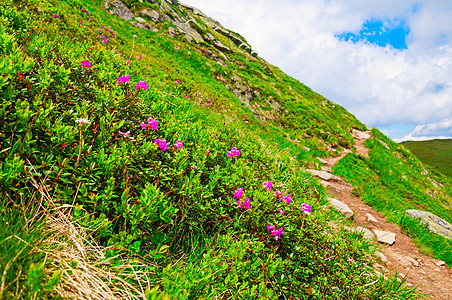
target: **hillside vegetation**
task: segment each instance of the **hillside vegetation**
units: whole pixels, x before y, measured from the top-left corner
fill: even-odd
[[[372,258],[375,248],[358,233],[331,229],[330,224],[344,219],[327,205],[327,192],[304,168],[321,166],[320,157],[335,155],[345,148],[353,148],[352,129],[367,129],[354,116],[258,57],[239,34],[205,24],[214,21],[188,7],[164,1],[124,1],[137,16],[144,8],[159,11],[158,21],[146,19],[137,27],[107,12],[102,1],[2,0],[0,4],[0,222],[0,298],[31,299],[51,298],[136,299],[408,299],[421,297],[413,288],[407,287],[394,276],[387,278],[375,272]],[[371,159],[366,161],[352,153],[340,162],[336,172],[350,178],[369,203],[378,207],[381,200],[368,193],[390,186],[391,192],[411,194],[414,202],[450,221],[450,183],[435,175],[421,175],[422,164],[414,157],[374,130],[374,139],[369,141]],[[195,42],[176,30],[183,17],[203,37],[203,41]],[[390,184],[385,178],[401,163],[408,178]],[[391,157],[385,170],[381,154]],[[387,152],[378,140],[384,140],[391,148]],[[352,174],[348,164],[354,164],[359,175]],[[439,256],[451,263],[450,256],[434,253]],[[432,180],[443,186],[431,187]],[[243,41],[238,47],[233,39]]]
[[[438,171],[452,178],[452,140],[430,140],[428,141],[410,141],[402,142],[401,144],[412,152],[417,157],[424,163],[432,167]]]

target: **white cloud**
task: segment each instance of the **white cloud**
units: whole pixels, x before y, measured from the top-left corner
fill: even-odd
[[[219,21],[226,27],[242,34],[259,54],[262,57],[331,100],[345,107],[368,126],[389,128],[392,124],[405,123],[420,125],[448,120],[452,115],[452,32],[452,24],[449,20],[452,13],[452,1],[446,0],[384,0],[380,1],[346,0],[278,0],[225,0],[219,1],[197,0],[184,0],[189,4],[199,8],[208,15]],[[358,32],[365,21],[372,18],[381,19],[385,21],[404,19],[410,28],[410,33],[407,40],[408,49],[403,51],[380,47],[362,42],[355,43],[338,40],[334,35],[345,32]],[[432,128],[427,135],[438,135]],[[396,132],[392,136],[407,134],[407,132]]]

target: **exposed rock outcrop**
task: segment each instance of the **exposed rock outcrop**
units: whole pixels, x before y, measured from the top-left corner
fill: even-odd
[[[450,239],[452,239],[452,225],[443,219],[429,212],[417,210],[406,210],[405,215],[416,219],[420,219],[420,223],[425,225],[430,231]]]
[[[110,13],[110,14],[115,15],[127,21],[131,20],[134,18],[134,14],[130,11],[124,3],[119,0],[106,0],[104,4],[105,9]]]

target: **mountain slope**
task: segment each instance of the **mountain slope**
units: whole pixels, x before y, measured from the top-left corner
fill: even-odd
[[[330,226],[334,220],[346,221],[328,206],[325,188],[304,167],[320,167],[323,157],[336,154],[345,148],[353,149],[352,129],[364,130],[365,126],[343,109],[259,58],[244,39],[198,11],[175,1],[127,2],[132,12],[119,1],[30,1],[0,1],[1,43],[0,170],[2,254],[0,265],[3,285],[0,293],[6,297],[52,297],[156,299],[232,298],[265,299],[287,298],[374,299],[397,297],[406,299],[419,297],[413,289],[398,283],[395,276],[387,279],[375,273],[371,255],[376,249],[356,232],[338,231]],[[443,187],[432,188],[436,197],[443,197],[449,187],[447,181]],[[72,246],[70,253],[59,246],[65,243]],[[122,15],[124,20],[109,13]]]
[[[430,141],[410,141],[402,142],[401,144],[408,149],[422,161],[426,164],[431,166],[447,176],[452,177],[452,140],[432,140]]]

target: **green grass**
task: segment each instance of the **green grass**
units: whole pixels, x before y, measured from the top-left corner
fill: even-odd
[[[68,291],[80,298],[88,297],[83,291],[99,297],[111,293],[122,299],[276,299],[284,297],[298,299],[346,299],[419,298],[415,290],[397,282],[395,277],[386,279],[375,273],[370,255],[376,250],[356,233],[333,231],[328,224],[339,215],[327,208],[326,191],[310,174],[301,170],[318,156],[328,155],[328,146],[339,147],[353,144],[349,129],[365,127],[354,117],[274,67],[242,55],[230,54],[233,65],[229,72],[216,65],[205,53],[218,51],[207,45],[197,46],[164,35],[135,28],[105,12],[101,1],[67,0],[0,1],[0,65],[4,76],[0,76],[0,187],[2,234],[0,238],[2,291],[12,298],[67,298]],[[238,100],[219,77],[222,71],[226,79],[235,71],[251,86],[259,86],[262,95],[273,95],[286,112],[272,119],[256,116]],[[243,186],[245,196],[251,199],[251,210],[239,209],[232,193]],[[262,187],[264,181],[271,181],[274,189],[293,198],[290,205]],[[98,36],[102,25],[113,28],[115,37],[106,45]],[[159,121],[158,129],[143,129],[140,124],[150,117]],[[266,84],[261,73],[268,68],[274,75],[273,84]],[[278,241],[268,230],[268,224],[284,230]],[[155,142],[157,138],[168,141],[168,149],[163,152]],[[144,79],[150,87],[146,90],[137,90],[134,85]],[[234,147],[240,150],[240,157],[229,157],[226,153]],[[118,86],[117,77],[129,74],[130,81]],[[33,208],[40,211],[41,222],[33,222]],[[56,213],[65,230],[50,222]],[[312,205],[312,214],[302,212],[302,203]],[[179,139],[185,145],[179,152],[173,146]],[[38,251],[51,240],[55,248]],[[77,122],[82,116],[91,122],[84,125]],[[266,105],[263,96],[255,105]],[[91,63],[89,69],[81,64],[87,60]],[[90,21],[82,8],[90,12]],[[127,138],[119,132],[131,132]]]
[[[421,161],[437,170],[442,173],[452,178],[452,140],[444,140],[440,140],[420,141],[410,141],[402,142],[401,144],[408,149],[421,160]]]

